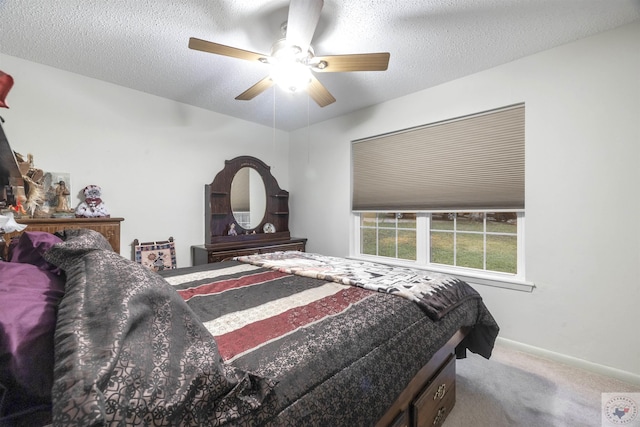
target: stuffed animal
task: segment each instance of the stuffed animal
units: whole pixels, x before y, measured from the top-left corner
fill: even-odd
[[[83,193],[85,197],[85,201],[81,203],[76,209],[76,217],[110,217],[106,206],[101,199],[101,188],[96,185],[90,185],[84,188]]]

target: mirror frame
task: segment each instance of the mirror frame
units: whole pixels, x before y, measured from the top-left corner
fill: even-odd
[[[289,239],[290,235],[288,227],[289,212],[288,203],[289,193],[281,189],[270,171],[270,167],[257,158],[249,156],[240,156],[230,160],[225,160],[225,166],[215,177],[211,184],[205,186],[205,244],[213,244],[227,242],[235,242],[245,240],[272,240]],[[248,230],[239,226],[235,219],[231,206],[231,184],[237,172],[244,167],[249,167],[257,171],[261,177],[265,187],[266,199],[266,210],[262,220],[256,227]],[[275,225],[276,233],[264,233],[263,228],[266,223]],[[235,224],[237,236],[228,236],[231,223]]]

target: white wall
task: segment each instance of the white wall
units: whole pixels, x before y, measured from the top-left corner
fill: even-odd
[[[135,238],[145,241],[165,239],[172,235],[176,240],[178,266],[191,266],[190,245],[204,244],[204,185],[212,182],[217,172],[224,167],[224,161],[240,155],[254,155],[270,165],[282,188],[288,188],[288,133],[277,131],[274,142],[273,129],[60,70],[0,54],[0,69],[13,76],[15,83],[7,98],[9,109],[1,109],[0,114],[5,120],[3,127],[13,150],[25,155],[34,154],[35,166],[46,171],[70,173],[74,207],[83,200],[76,194],[88,184],[97,184],[102,188],[104,201],[113,217],[123,217],[121,237],[121,254],[131,258],[131,244]]]
[[[525,101],[526,108],[526,277],[538,287],[531,293],[487,287],[478,288],[500,325],[502,337],[525,344],[640,376],[640,229],[637,218],[640,207],[640,195],[637,189],[640,182],[640,21],[630,25],[526,58],[292,133],[290,153],[292,229],[300,236],[309,237],[308,250],[339,256],[349,255],[350,173],[350,141],[361,138]]]

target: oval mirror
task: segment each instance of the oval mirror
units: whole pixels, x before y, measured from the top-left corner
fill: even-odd
[[[266,195],[265,186],[261,176],[256,170],[250,167],[241,167],[234,176],[231,186],[230,199],[233,216],[239,226],[246,230],[251,230],[259,225],[264,217],[266,209]]]

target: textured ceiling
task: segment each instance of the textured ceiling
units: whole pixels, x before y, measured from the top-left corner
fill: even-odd
[[[391,53],[388,71],[377,72],[325,73],[315,75],[338,101],[321,109],[303,93],[291,95],[273,87],[250,101],[235,101],[235,97],[269,73],[265,65],[188,49],[188,39],[195,37],[251,51],[268,54],[274,41],[281,37],[280,26],[287,18],[289,0],[54,0],[0,0],[0,53],[10,55],[269,126],[275,125],[282,130],[293,130],[499,65],[513,60],[640,19],[640,0],[326,0],[312,43],[316,55],[382,52]]]

